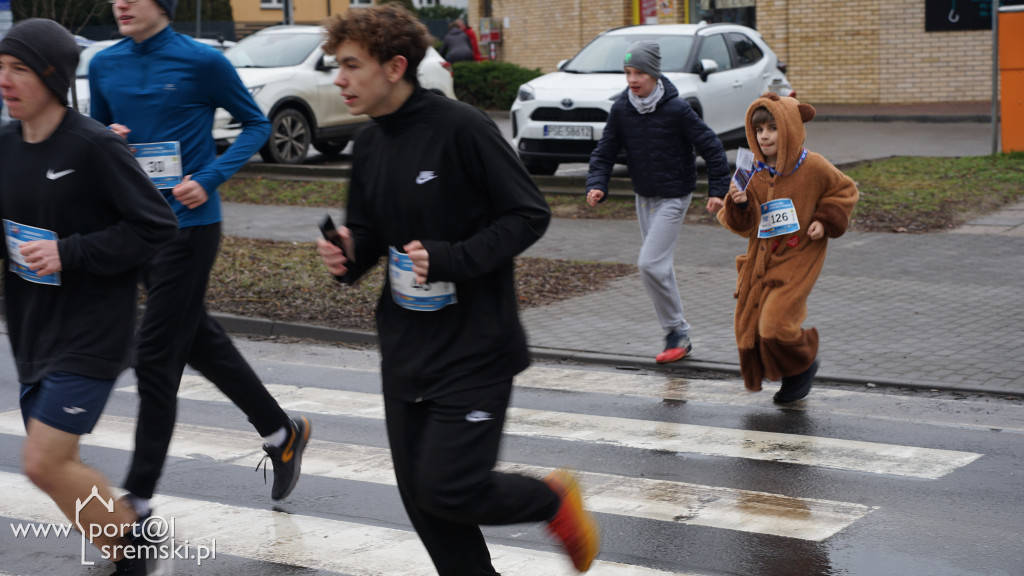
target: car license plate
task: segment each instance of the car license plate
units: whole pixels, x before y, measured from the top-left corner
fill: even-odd
[[[544,125],[544,138],[576,140],[588,140],[592,139],[592,126],[555,125]]]

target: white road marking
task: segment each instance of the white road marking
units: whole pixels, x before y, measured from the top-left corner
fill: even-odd
[[[579,472],[588,508],[597,512],[662,521],[819,541],[827,539],[872,511],[865,505],[826,500],[796,498],[769,493],[598,473]],[[302,473],[307,475],[390,485],[395,483],[389,450],[377,447],[318,441],[313,439],[303,456]],[[169,452],[170,456],[181,458],[201,458],[252,469],[253,465],[263,454],[255,433],[183,424],[178,424]],[[81,437],[84,445],[131,451],[134,444],[134,419],[104,415],[93,433]],[[0,414],[0,434],[23,435],[20,415],[16,410]],[[545,476],[551,469],[516,463],[501,463],[498,469],[539,477]]]
[[[1024,406],[998,402],[917,397],[903,394],[884,394],[820,388],[815,388],[807,399],[787,406],[789,410],[826,411],[830,414],[842,414],[863,418],[964,428],[1024,432]],[[534,365],[515,378],[515,386],[534,389],[603,394],[742,406],[764,406],[770,403],[770,385],[766,384],[764,392],[754,393],[746,392],[741,381],[730,381],[676,378],[653,374],[640,374],[616,371],[568,369]]]
[[[163,519],[174,519],[176,544],[188,539],[191,545],[212,546],[216,540],[216,553],[359,576],[431,576],[437,574],[417,535],[412,531],[196,500],[158,495],[153,500],[154,508]],[[511,576],[546,574],[555,576],[577,574],[567,559],[561,552],[538,550],[491,544],[489,548],[493,563],[502,573]],[[21,475],[0,472],[0,492],[19,495],[4,504],[4,515],[31,522],[50,523],[67,523],[54,503]],[[687,576],[638,566],[596,560],[589,574],[600,576]],[[208,558],[202,566],[216,566],[216,559]]]
[[[513,435],[619,446],[656,451],[740,458],[927,479],[938,479],[982,456],[976,453],[819,437],[744,430],[583,414],[510,408],[505,431]],[[268,389],[285,409],[312,413],[363,418],[384,419],[381,395],[310,387],[267,384]],[[205,401],[228,402],[227,398],[202,377],[186,375],[182,380],[178,398]],[[118,391],[131,391],[133,387],[123,387]]]

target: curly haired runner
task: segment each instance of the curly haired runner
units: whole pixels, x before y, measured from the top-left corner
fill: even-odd
[[[518,316],[513,277],[513,258],[543,236],[551,216],[543,197],[495,125],[482,111],[419,87],[415,72],[430,42],[426,28],[406,10],[391,4],[348,12],[329,22],[325,51],[336,56],[340,68],[335,82],[353,114],[369,114],[374,123],[360,134],[356,142],[345,226],[338,230],[344,250],[322,239],[317,249],[327,269],[344,283],[355,282],[384,256],[389,267],[377,311],[386,422],[398,488],[407,513],[441,576],[496,575],[480,526],[543,521],[566,548],[578,570],[586,571],[599,551],[598,528],[584,510],[577,481],[562,469],[542,479],[494,471],[514,376],[529,365],[525,334]]]
[[[818,334],[816,328],[802,329],[807,313],[806,301],[824,264],[828,239],[844,235],[859,195],[855,183],[820,155],[803,148],[806,136],[804,123],[814,118],[815,108],[794,99],[770,93],[755,101],[748,109],[746,120],[747,140],[756,158],[749,181],[741,191],[734,181],[718,219],[726,228],[749,239],[746,255],[737,256],[738,279],[736,296],[735,329],[741,369],[746,389],[760,391],[762,379],[782,380],[781,388],[773,397],[777,403],[788,403],[804,398],[809,392],[819,365],[817,358]]]

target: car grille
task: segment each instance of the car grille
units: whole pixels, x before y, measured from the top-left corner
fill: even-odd
[[[586,108],[571,109],[567,110],[558,108],[537,108],[531,113],[530,119],[536,121],[575,122],[600,122],[602,123],[607,121],[608,114],[604,109]]]
[[[598,143],[592,140],[558,140],[530,139],[524,138],[520,140],[519,147],[523,152],[566,154],[589,156]]]

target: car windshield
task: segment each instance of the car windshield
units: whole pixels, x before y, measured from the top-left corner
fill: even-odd
[[[322,39],[319,34],[301,33],[288,33],[262,34],[256,33],[245,38],[224,53],[228,60],[237,68],[264,68],[285,67],[298,65],[306,59],[314,49],[318,49]]]
[[[79,57],[79,62],[76,71],[76,77],[81,78],[88,78],[88,73],[89,63],[96,54],[106,48],[113,44],[109,42],[93,43],[81,51]]]
[[[666,35],[633,34],[629,35],[607,35],[599,37],[586,46],[560,70],[575,73],[623,73],[623,61],[625,53],[632,44],[641,40],[650,40],[659,43],[662,59],[662,72],[683,72],[694,42],[694,37],[687,35]]]

